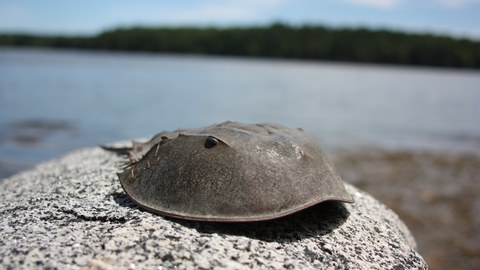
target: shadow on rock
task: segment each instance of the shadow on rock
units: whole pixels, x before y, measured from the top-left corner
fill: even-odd
[[[305,238],[327,234],[341,225],[346,221],[350,214],[343,203],[334,201],[326,201],[293,214],[272,220],[264,221],[228,223],[220,222],[190,221],[170,217],[162,216],[165,219],[196,230],[200,233],[211,234],[213,233],[235,235],[272,242],[294,242]],[[148,212],[140,208],[123,193],[112,193],[113,199],[121,206]]]
[[[124,207],[135,209],[140,209],[127,195],[123,193],[116,192],[111,194],[110,194],[113,198],[114,200],[119,206]]]
[[[265,221],[234,223],[208,222],[201,222],[181,220],[170,218],[167,219],[197,230],[199,233],[213,233],[234,235],[257,239],[270,242],[294,242],[305,238],[327,234],[344,223],[349,216],[349,212],[341,202],[327,201],[301,211],[287,216],[272,220]]]

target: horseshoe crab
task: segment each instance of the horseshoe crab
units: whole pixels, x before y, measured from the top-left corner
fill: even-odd
[[[223,123],[195,129],[188,129],[159,133],[145,143],[134,142],[131,148],[104,148],[128,155],[129,161],[123,172],[118,174],[122,186],[128,196],[142,208],[152,212],[181,219],[205,221],[230,222],[239,222],[269,220],[287,215],[327,200],[333,200],[352,203],[353,199],[347,192],[341,179],[335,171],[333,166],[319,146],[301,129],[288,128],[277,124],[246,124],[228,121]]]

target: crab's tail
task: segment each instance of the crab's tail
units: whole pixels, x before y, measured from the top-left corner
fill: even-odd
[[[116,147],[101,145],[99,145],[101,148],[107,151],[110,151],[122,156],[129,156],[132,149],[132,147]]]

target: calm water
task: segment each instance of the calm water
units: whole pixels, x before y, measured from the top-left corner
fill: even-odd
[[[323,146],[329,149],[374,146],[390,148],[428,148],[478,152],[480,148],[480,72],[310,62],[192,56],[137,54],[0,48],[0,178],[28,167],[42,160],[59,156],[72,149],[123,140],[149,136],[159,131],[190,127],[198,127],[226,120],[249,122],[276,122],[295,127],[302,127]]]

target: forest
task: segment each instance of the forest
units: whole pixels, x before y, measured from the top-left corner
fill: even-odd
[[[469,68],[480,69],[480,41],[428,34],[410,33],[388,30],[377,30],[361,28],[332,28],[315,25],[292,26],[280,23],[275,23],[268,26],[219,28],[205,27],[137,27],[113,29],[91,36],[55,36],[28,34],[0,34],[0,46],[25,46],[98,50],[147,52],[178,53],[275,58],[318,60],[426,66]]]

